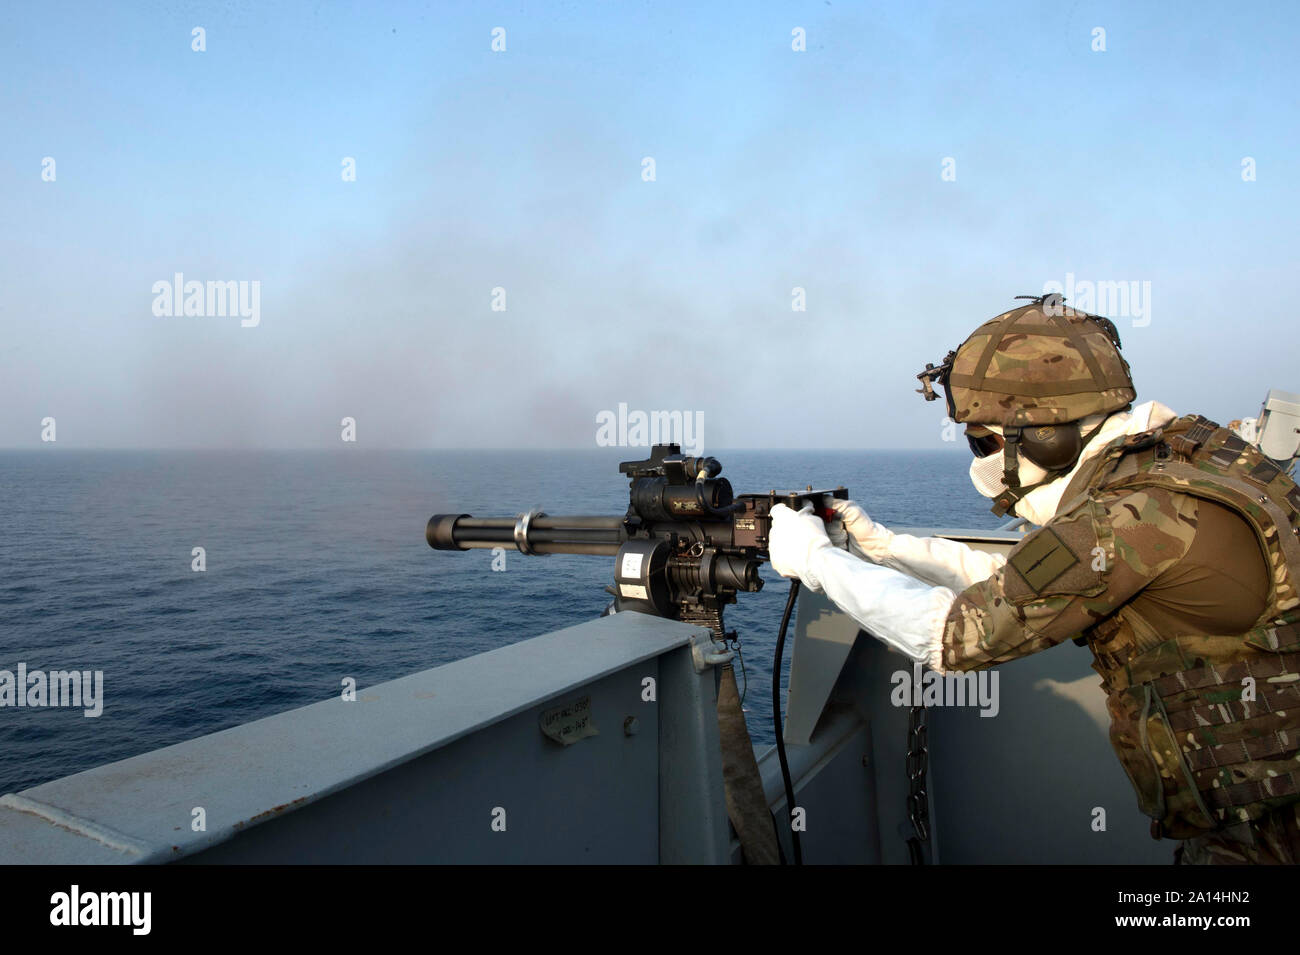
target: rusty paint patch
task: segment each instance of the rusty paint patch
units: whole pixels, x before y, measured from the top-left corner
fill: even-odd
[[[309,797],[304,796],[296,799],[288,803],[282,804],[265,811],[254,816],[245,822],[236,823],[236,827],[240,827],[247,824],[257,823],[256,822],[273,816],[307,801]]]

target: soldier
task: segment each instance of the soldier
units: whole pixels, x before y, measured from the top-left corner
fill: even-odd
[[[1061,296],[1043,296],[984,323],[940,365],[919,374],[927,400],[934,400],[933,380],[943,386],[951,420],[964,424],[973,453],[971,480],[999,515],[1016,514],[1038,525],[1003,558],[942,539],[893,534],[852,502],[835,502],[850,537],[850,550],[835,549],[811,509],[774,508],[770,553],[776,571],[822,592],[883,642],[940,672],[989,668],[1070,640],[1091,649],[1111,716],[1110,739],[1157,837],[1185,840],[1174,856],[1183,863],[1294,864],[1300,857],[1300,492],[1281,468],[1230,430],[1198,416],[1178,417],[1158,401],[1132,407],[1136,394],[1111,321],[1063,307]]]

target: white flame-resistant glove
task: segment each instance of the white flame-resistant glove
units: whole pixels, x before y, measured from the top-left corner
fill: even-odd
[[[890,530],[875,522],[856,502],[849,500],[831,499],[830,506],[840,518],[847,533],[853,539],[864,558],[877,562],[888,556],[890,541],[894,535]]]
[[[832,546],[824,522],[812,513],[812,504],[807,504],[797,513],[785,504],[777,504],[770,510],[772,523],[769,538],[769,556],[773,567],[781,576],[789,578],[797,577],[814,590],[821,590],[815,576],[810,574],[810,559],[815,551]]]
[[[867,560],[894,568],[920,580],[959,592],[976,583],[987,579],[1005,564],[1005,555],[982,552],[956,541],[936,537],[920,538],[911,535],[897,534],[871,519],[863,509],[853,501],[833,500],[830,505],[842,519],[845,529],[856,545],[855,551]]]
[[[950,588],[930,585],[891,568],[875,565],[832,545],[821,521],[813,515],[810,504],[798,513],[779,503],[771,510],[772,522],[768,552],[773,566],[783,577],[797,577],[812,590],[822,592],[873,636],[910,658],[942,672],[942,639],[947,617],[956,596]]]

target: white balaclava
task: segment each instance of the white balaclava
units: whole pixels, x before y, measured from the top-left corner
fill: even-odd
[[[1166,425],[1177,416],[1166,405],[1153,401],[1138,406],[1130,412],[1116,412],[1110,415],[1100,414],[1085,417],[1079,423],[1084,436],[1101,426],[1084,446],[1077,460],[1070,470],[1024,496],[1014,504],[1014,514],[1038,525],[1046,524],[1055,514],[1067,486],[1080,467],[1120,435],[1139,433]],[[993,499],[1003,492],[1004,453],[999,452],[972,460],[970,475],[973,485],[982,496]],[[1017,456],[1020,487],[1032,486],[1047,478],[1048,472],[1027,459],[1023,451]],[[991,431],[1000,435],[1003,429],[995,425],[984,425]]]

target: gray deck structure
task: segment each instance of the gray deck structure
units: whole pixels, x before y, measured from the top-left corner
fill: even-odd
[[[710,634],[699,627],[629,612],[616,614],[358,691],[356,701],[325,701],[0,797],[0,863],[727,863],[741,859],[726,818],[716,718],[716,671],[706,660]],[[1168,862],[1173,844],[1152,842],[1096,715],[1102,692],[1087,684],[1088,652],[1068,645],[1000,669],[998,716],[984,719],[974,707],[930,711],[932,856],[938,862]],[[807,817],[802,849],[808,863],[906,863],[906,710],[890,702],[897,672],[910,670],[910,661],[888,652],[818,594],[803,592],[795,626],[785,735],[797,800]],[[768,804],[785,819],[783,794],[774,746],[757,753]],[[947,533],[980,547],[1008,550],[1018,534]],[[567,745],[545,734],[557,724],[572,731]],[[1097,806],[1107,810],[1107,830],[1093,827]],[[204,811],[205,829],[193,828],[196,809]],[[585,718],[596,734],[575,732]]]

